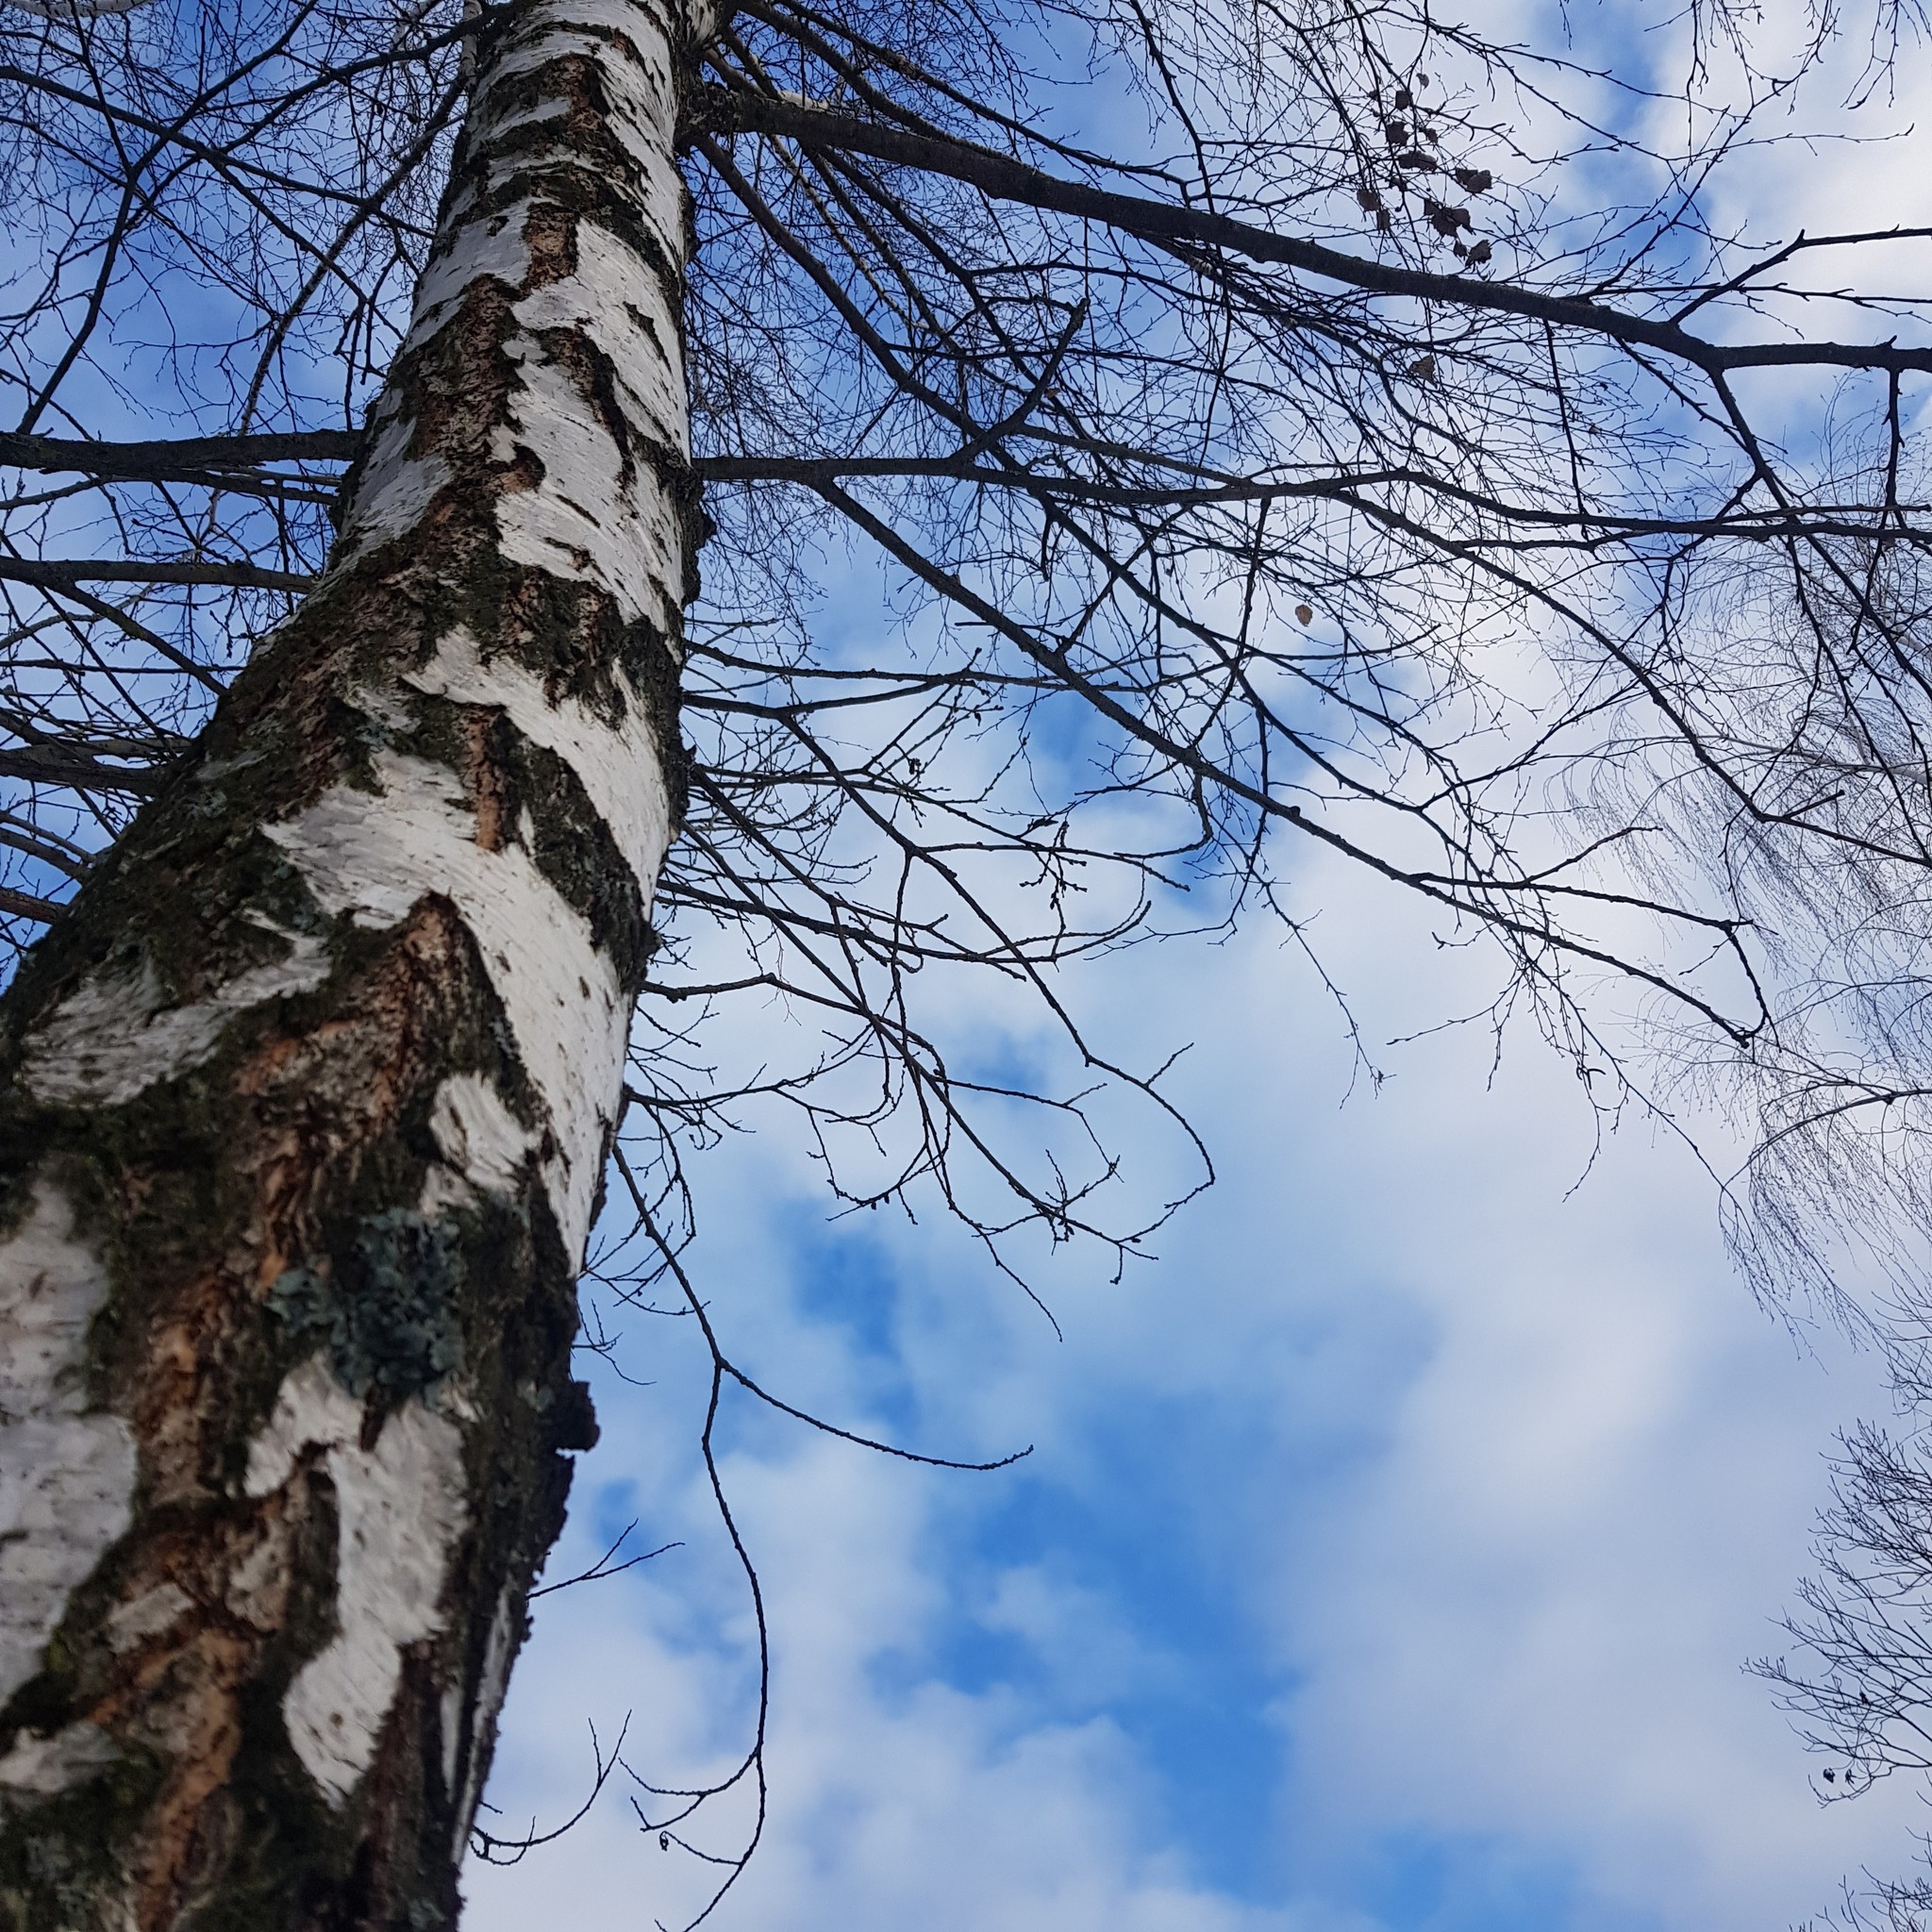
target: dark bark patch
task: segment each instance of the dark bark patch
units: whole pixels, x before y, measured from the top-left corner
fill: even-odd
[[[463,724],[463,776],[475,808],[477,845],[485,851],[499,852],[507,845],[511,821],[506,766],[509,754],[508,722],[499,715],[475,708],[468,712]]]

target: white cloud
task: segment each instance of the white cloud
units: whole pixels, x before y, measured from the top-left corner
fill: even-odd
[[[1523,1041],[1487,1085],[1487,1042],[1464,1032],[1398,1052],[1391,1088],[1338,1108],[1347,1074],[1332,1011],[1291,958],[1262,934],[1215,955],[1180,947],[1117,964],[1089,989],[1124,1025],[1158,1011],[1201,1039],[1187,1077],[1226,1176],[1163,1241],[1167,1259],[1116,1290],[1080,1276],[1052,1282],[1064,1346],[941,1227],[867,1223],[874,1270],[847,1293],[891,1297],[858,1349],[845,1307],[815,1291],[801,1168],[759,1142],[721,1157],[700,1282],[749,1367],[838,1421],[946,1453],[988,1454],[1037,1436],[1040,1455],[1013,1476],[922,1473],[741,1411],[726,1463],[735,1506],[764,1578],[777,1644],[771,1832],[724,1926],[1335,1928],[1424,1923],[1425,1897],[1387,1892],[1388,1846],[1419,1840],[1561,1874],[1571,1923],[1758,1929],[1827,1904],[1840,1873],[1905,1856],[1908,1793],[1821,1811],[1795,1740],[1740,1661],[1774,1640],[1770,1621],[1800,1571],[1828,1431],[1872,1399],[1870,1372],[1822,1343],[1830,1373],[1752,1307],[1719,1253],[1709,1190],[1676,1147],[1626,1132],[1567,1199],[1591,1153],[1587,1109],[1548,1057]],[[697,1396],[687,1329],[667,1323],[636,1338],[651,1392],[601,1391],[608,1439],[585,1467],[571,1547],[588,1553],[635,1511],[650,1542],[683,1535],[691,1545],[631,1577],[548,1601],[515,1687],[493,1797],[511,1811],[561,1812],[589,1770],[582,1723],[634,1712],[628,1760],[661,1783],[724,1763],[749,1717],[746,1611],[690,1462]],[[586,1927],[677,1921],[693,1875],[607,1802],[587,1827],[514,1872],[473,1876],[471,1924],[493,1932],[568,1911]],[[1413,921],[1330,880],[1330,943],[1385,1035],[1415,1018]],[[1224,1776],[1221,1801],[1270,1840],[1240,1881],[1180,1781]],[[1245,1721],[1275,1745],[1215,1771],[1213,1740]],[[1192,1700],[1214,1710],[1184,1764],[1163,1754]],[[1457,990],[1438,979],[1420,995],[1439,1016]]]

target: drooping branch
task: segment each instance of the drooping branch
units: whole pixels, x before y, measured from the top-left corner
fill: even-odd
[[[186,562],[120,558],[82,559],[0,558],[0,580],[56,591],[93,582],[190,587],[248,588],[301,593],[311,588],[315,580],[310,575],[267,568],[242,560],[227,562]]]
[[[1714,376],[1748,369],[1821,368],[1894,373],[1932,373],[1932,346],[1823,341],[1721,342],[1694,334],[1674,317],[1652,318],[1586,297],[1565,295],[1470,273],[1449,275],[1359,257],[1319,242],[1281,234],[1208,209],[1167,204],[1057,176],[996,151],[752,91],[710,87],[703,94],[702,123],[720,131],[753,133],[792,141],[805,149],[857,153],[973,187],[993,199],[1074,217],[1150,242],[1226,253],[1263,264],[1284,266],[1362,292],[1523,318],[1669,358]],[[1932,229],[1893,229],[1871,240],[1932,239]],[[1686,308],[1702,307],[1702,289]]]
[[[0,432],[0,463],[44,473],[69,473],[115,480],[210,482],[281,463],[345,463],[353,459],[363,444],[361,434],[339,429],[278,433],[268,432],[124,441],[53,437],[36,433]]]

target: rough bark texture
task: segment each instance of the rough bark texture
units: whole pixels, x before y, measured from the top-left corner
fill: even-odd
[[[628,1014],[651,946],[650,891],[679,814],[676,638],[696,541],[679,340],[686,213],[671,144],[691,21],[664,0],[531,0],[489,35],[434,253],[323,584],[239,680],[193,756],[31,958],[0,1012],[0,1925],[51,1932],[442,1926],[458,1912],[456,1876],[534,1571],[562,1523],[569,1462],[594,1434],[586,1391],[570,1378],[575,1288],[618,1098]]]

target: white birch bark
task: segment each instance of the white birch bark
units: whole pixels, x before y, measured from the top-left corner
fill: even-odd
[[[658,871],[680,810],[674,693],[695,528],[680,346],[685,201],[674,157],[680,66],[704,25],[663,0],[525,0],[480,40],[472,106],[429,266],[324,580],[295,621],[252,664],[184,771],[26,967],[0,1011],[10,1077],[0,1122],[0,1926],[427,1926],[454,1921],[456,1876],[532,1573],[561,1522],[566,1449],[587,1444],[588,1407],[569,1374],[573,1281],[596,1208]]]

